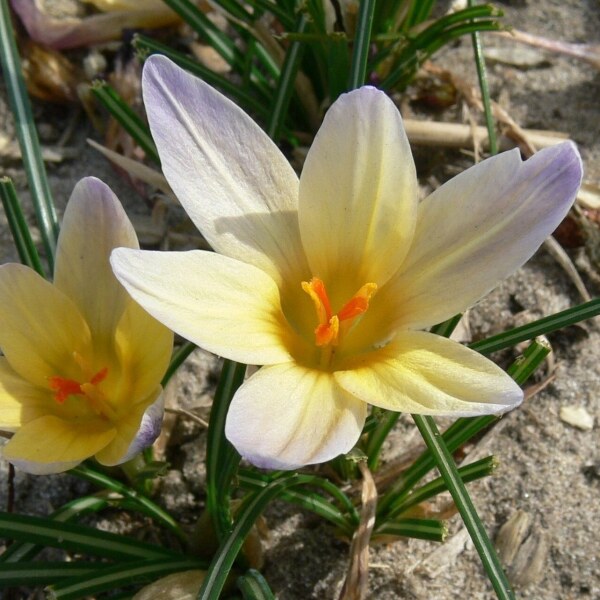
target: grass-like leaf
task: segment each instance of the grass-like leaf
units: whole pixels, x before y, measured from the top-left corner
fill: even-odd
[[[114,88],[104,81],[96,81],[92,86],[91,91],[97,99],[144,151],[149,158],[156,164],[160,166],[160,159],[148,126],[131,108],[117,92]]]
[[[469,347],[483,354],[489,354],[496,351],[512,347],[518,343],[542,336],[563,328],[600,315],[600,297],[587,302],[532,322],[527,324],[470,344]]]
[[[229,532],[232,520],[230,506],[230,498],[231,480],[239,463],[240,458],[237,452],[226,438],[224,432],[226,416],[233,396],[244,380],[246,366],[225,359],[211,410],[207,436],[206,477],[207,509],[212,518],[219,541]]]
[[[76,499],[68,503],[53,513],[49,518],[54,521],[64,523],[89,513],[96,512],[110,505],[107,499],[91,496]],[[14,541],[0,556],[0,563],[14,563],[32,560],[44,547],[39,545],[23,541]]]
[[[266,129],[267,133],[272,139],[277,140],[280,135],[294,89],[297,74],[305,47],[305,45],[298,41],[293,41],[287,51],[275,93],[269,121]],[[300,34],[304,32],[308,24],[308,20],[305,14],[300,13],[294,28],[294,31]]]
[[[130,562],[96,569],[93,573],[70,578],[50,586],[48,591],[50,600],[74,600],[90,598],[99,593],[116,590],[127,586],[149,583],[167,575],[178,572],[196,569],[206,569],[206,564],[195,559],[179,557],[180,558],[163,558],[159,560],[149,560]]]
[[[376,535],[391,535],[401,537],[408,537],[433,541],[442,542],[446,539],[448,532],[448,527],[446,522],[432,519],[405,518],[387,522],[377,529]]]
[[[104,489],[108,489],[121,495],[132,502],[132,506],[141,512],[149,516],[158,523],[166,527],[181,539],[186,539],[185,535],[178,524],[169,513],[156,504],[146,496],[134,489],[114,479],[95,469],[85,462],[70,470],[69,473],[95,484]]]
[[[310,487],[317,487],[328,493],[339,503],[340,508],[320,494],[307,489],[297,488],[281,493],[281,499],[300,506],[317,514],[337,526],[346,534],[351,536],[355,527],[359,521],[359,517],[355,507],[347,496],[334,484],[323,478],[315,476],[305,476],[310,478]],[[240,486],[248,490],[256,491],[264,488],[274,480],[272,477],[249,469],[245,469],[238,473],[238,482]]]
[[[256,569],[249,569],[246,573],[238,578],[237,583],[238,588],[242,593],[244,600],[275,600],[275,597],[264,577]]]
[[[15,119],[16,128],[24,165],[49,266],[49,270],[53,272],[54,257],[59,228],[57,216],[48,181],[36,129],[33,119],[31,107],[22,72],[21,63],[16,44],[7,0],[0,0],[0,60],[7,89],[10,106]]]
[[[6,563],[0,564],[0,587],[23,586],[33,586],[44,585],[65,579],[82,576],[86,577],[93,573],[98,569],[98,563],[70,562],[61,561],[63,562],[37,562],[15,563]]]
[[[404,499],[401,502],[392,504],[389,511],[389,518],[393,519],[405,512],[410,508],[443,492],[448,491],[444,479],[439,477],[413,491]],[[491,475],[498,465],[497,458],[490,456],[485,458],[461,467],[457,470],[463,482],[467,483]]]
[[[198,600],[218,600],[226,580],[245,539],[256,520],[270,501],[281,494],[290,487],[307,483],[307,477],[296,473],[288,473],[273,481],[256,493],[247,497],[241,505],[230,533],[222,542],[212,561],[198,596]]]
[[[366,79],[367,65],[369,54],[375,6],[375,0],[361,0],[360,5],[356,29],[353,44],[352,60],[348,84],[348,89],[352,90],[364,85]]]
[[[16,248],[21,262],[38,272],[42,277],[46,276],[36,248],[34,244],[15,189],[11,179],[3,176],[0,180],[0,197],[13,239]]]
[[[156,545],[144,543],[124,536],[102,531],[83,525],[57,522],[47,518],[22,515],[0,512],[0,538],[19,540],[44,546],[49,546],[91,555],[109,558],[116,560],[151,559],[162,559],[179,556],[173,551]]]
[[[514,600],[515,596],[503,571],[497,554],[486,532],[461,478],[455,463],[442,438],[432,417],[419,415],[412,416],[427,446],[433,455],[438,469],[451,495],[478,553],[483,566],[499,600]]]

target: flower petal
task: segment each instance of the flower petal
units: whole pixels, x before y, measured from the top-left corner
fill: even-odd
[[[251,364],[267,364],[290,361],[291,357],[286,347],[288,328],[281,310],[277,286],[269,276],[254,266],[217,254],[201,251],[177,252],[156,252],[119,249],[113,252],[111,259],[115,274],[134,299],[156,318],[177,333],[209,351],[236,361]]]
[[[469,416],[503,413],[519,405],[523,398],[523,391],[504,371],[483,356],[455,342],[433,334],[422,332],[403,331],[387,346],[374,352],[350,359],[345,366],[347,370],[335,372],[335,379],[345,390],[366,402],[390,410],[430,415]]]
[[[413,245],[399,274],[379,295],[378,301],[383,305],[393,306],[395,312],[392,327],[424,328],[445,320],[473,304],[528,260],[566,215],[576,196],[582,176],[581,160],[575,146],[568,142],[541,151],[525,162],[521,160],[517,149],[486,160],[449,181],[421,203]],[[390,320],[390,312],[381,318]]]
[[[246,381],[235,394],[227,416],[225,431],[227,437],[241,455],[256,466],[274,469],[293,469],[304,465],[324,462],[351,450],[359,438],[366,417],[367,405],[339,387],[330,373],[307,369],[294,363],[264,367]]]
[[[141,451],[153,444],[160,433],[164,412],[164,402],[162,392],[162,388],[158,387],[146,400],[131,408],[130,412],[113,424],[116,428],[116,435],[110,443],[96,454],[96,458],[102,465],[113,466],[128,461]]]
[[[299,220],[302,240],[313,274],[330,284],[346,272],[355,282],[351,294],[368,281],[382,286],[399,267],[408,250],[415,226],[418,196],[415,166],[399,112],[386,94],[371,87],[365,87],[341,96],[330,108],[308,154],[300,180]]]
[[[97,453],[113,439],[116,433],[112,424],[99,418],[94,420],[77,422],[64,420],[52,415],[46,415],[27,423],[16,432],[3,449],[3,457],[23,471],[35,474],[58,473],[69,469]]]
[[[10,365],[21,377],[38,386],[48,388],[48,377],[58,374],[68,377],[79,378],[79,371],[70,373],[69,365],[75,366],[72,353],[77,352],[83,356],[91,356],[91,339],[89,329],[74,303],[58,289],[29,268],[18,264],[7,264],[0,267],[0,346]]]
[[[143,74],[144,100],[152,133],[160,155],[164,174],[184,208],[201,232],[216,251],[259,267],[268,273],[277,283],[290,278],[301,281],[308,271],[300,239],[297,220],[298,179],[288,162],[268,136],[236,105],[205,83],[178,67],[165,57],[156,55],[146,61]]]
[[[155,391],[161,380],[170,362],[174,336],[171,330],[158,321],[148,313],[138,304],[130,299],[117,326],[115,334],[115,344],[119,370],[121,394],[129,403],[135,403],[147,397]],[[124,389],[129,384],[129,390]]]
[[[106,355],[110,353],[114,337],[114,332],[126,306],[130,301],[128,294],[113,275],[109,260],[110,252],[117,247],[139,248],[135,231],[117,198],[107,185],[94,177],[87,177],[77,183],[66,208],[58,242],[54,280],[54,285],[75,302],[90,328],[96,349]]]
[[[33,385],[18,375],[10,366],[6,358],[0,356],[0,429],[6,431],[13,431],[25,423],[43,415],[47,410],[50,396],[48,391]]]

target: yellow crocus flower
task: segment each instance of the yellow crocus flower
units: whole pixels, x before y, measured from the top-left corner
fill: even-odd
[[[93,456],[102,464],[111,465],[122,463],[153,442],[159,431],[163,413],[161,380],[170,360],[173,334],[135,303],[114,277],[109,264],[109,255],[114,247],[139,248],[135,232],[116,196],[102,181],[89,177],[78,182],[66,208],[58,243],[53,284],[29,268],[15,263],[0,266],[0,348],[4,356],[0,357],[0,429],[15,432],[3,449],[3,457],[28,473],[43,474],[64,471]]]

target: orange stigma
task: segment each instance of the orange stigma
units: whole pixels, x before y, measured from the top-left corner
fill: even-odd
[[[82,384],[75,380],[56,376],[49,377],[48,379],[50,387],[55,391],[54,398],[59,404],[63,404],[68,396],[73,395],[86,395],[86,392],[82,388],[82,386],[86,386],[90,384],[95,385],[103,381],[106,377],[109,369],[105,367],[92,376],[88,384],[84,383]]]
[[[337,314],[332,314],[331,304],[323,281],[317,277],[313,277],[310,282],[301,282],[302,288],[310,297],[313,301],[319,322],[315,330],[315,344],[320,347],[328,346],[333,347],[338,345],[342,334],[350,329],[355,319],[366,312],[371,298],[377,290],[377,286],[374,282],[363,285],[341,309]]]

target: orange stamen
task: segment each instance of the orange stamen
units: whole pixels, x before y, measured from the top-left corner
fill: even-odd
[[[321,347],[338,345],[340,336],[349,330],[354,319],[366,312],[371,298],[377,289],[377,285],[373,283],[368,283],[362,286],[337,314],[333,315],[324,282],[317,277],[313,277],[310,282],[302,282],[301,287],[312,299],[316,310],[319,323],[314,332],[316,345]],[[339,325],[345,321],[341,335]]]
[[[49,384],[51,389],[55,390],[54,398],[58,403],[62,404],[69,395],[81,395],[82,393],[80,384],[76,381],[58,376],[53,376],[49,378]]]
[[[59,376],[52,376],[47,379],[51,389],[55,390],[54,399],[60,404],[64,403],[68,396],[73,395],[86,395],[85,391],[81,387],[86,383],[82,384],[75,380],[61,377]],[[89,384],[96,385],[105,379],[109,369],[106,367],[99,371],[91,378]]]

